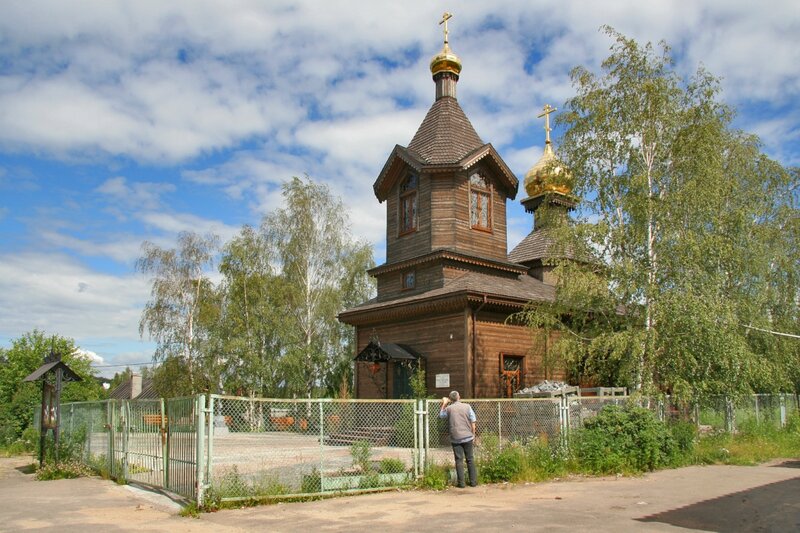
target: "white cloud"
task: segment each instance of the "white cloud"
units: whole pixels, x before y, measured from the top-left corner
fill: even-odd
[[[176,213],[158,212],[154,211],[142,213],[139,217],[146,226],[150,228],[176,234],[180,232],[192,232],[202,234],[212,233],[218,236],[224,241],[229,239],[238,232],[238,227],[231,226],[219,221],[207,219],[199,216],[187,213]]]
[[[0,254],[0,292],[3,296],[3,304],[0,308],[0,331],[10,337],[38,328],[75,338],[88,337],[123,338],[136,338],[140,311],[149,294],[149,288],[145,279],[134,275],[118,276],[98,273],[63,255],[35,253]]]
[[[74,352],[77,356],[87,360],[94,365],[101,365],[104,363],[104,359],[93,351],[87,350],[80,348],[76,348],[75,352]]]
[[[155,209],[161,205],[161,196],[166,193],[175,191],[175,186],[170,183],[138,182],[128,183],[125,177],[117,176],[108,179],[98,186],[96,191],[128,206],[134,206],[141,209]]]

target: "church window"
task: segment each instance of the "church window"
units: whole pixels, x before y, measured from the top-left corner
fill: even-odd
[[[417,211],[418,201],[417,197],[418,183],[418,177],[414,174],[409,174],[401,184],[399,194],[399,213],[400,227],[399,232],[401,235],[415,231],[417,228]]]
[[[402,289],[406,290],[415,288],[415,270],[409,270],[402,273]]]
[[[470,224],[472,228],[491,231],[492,223],[491,203],[492,195],[492,191],[491,186],[486,178],[478,173],[474,173],[470,178]]]

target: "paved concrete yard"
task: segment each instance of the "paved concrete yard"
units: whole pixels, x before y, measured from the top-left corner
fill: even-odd
[[[439,493],[420,491],[391,492],[302,503],[289,503],[203,514],[200,519],[180,518],[173,503],[166,498],[96,478],[40,482],[16,469],[31,462],[26,458],[0,459],[0,531],[16,531],[30,529],[68,531],[341,531],[414,531],[439,533],[450,530],[497,531],[515,530],[582,531],[800,531],[800,460],[788,460],[755,467],[709,466],[664,471],[637,478],[578,479],[527,485],[493,485],[461,490],[451,489]]]

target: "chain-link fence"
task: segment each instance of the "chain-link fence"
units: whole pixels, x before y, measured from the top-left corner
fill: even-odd
[[[359,491],[411,483],[432,464],[452,465],[447,421],[439,417],[440,400],[342,400],[320,399],[290,400],[201,395],[187,398],[151,400],[114,400],[65,404],[61,410],[61,435],[75,456],[93,468],[119,479],[160,487],[200,503],[206,499],[222,501]],[[604,407],[635,401],[629,396],[584,397],[571,395],[548,398],[466,400],[476,413],[479,453],[483,441],[504,445],[536,439],[557,446],[569,446],[569,436]],[[783,425],[800,410],[797,394],[753,395],[736,400],[713,396],[693,405],[677,402],[668,397],[657,400],[642,399],[634,400],[652,410],[663,420],[690,420],[702,428],[733,431],[751,424]]]
[[[312,399],[304,400],[284,400],[230,397],[212,395],[210,404],[212,421],[209,431],[210,441],[207,467],[208,497],[224,501],[263,497],[359,490],[403,484],[413,479],[419,442],[414,400],[381,401]]]
[[[74,459],[78,459],[94,469],[117,479],[162,488],[191,499],[197,498],[197,453],[198,429],[201,419],[196,413],[200,397],[148,400],[111,400],[96,402],[77,402],[63,405],[61,409],[61,440],[70,449]]]

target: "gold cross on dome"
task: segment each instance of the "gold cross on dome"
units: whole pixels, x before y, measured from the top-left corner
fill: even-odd
[[[546,132],[546,143],[550,143],[550,131],[553,131],[550,127],[549,115],[558,110],[546,103],[541,114],[537,115],[537,118],[545,117],[545,124],[544,128]]]
[[[442,18],[442,19],[439,23],[439,25],[444,25],[444,44],[448,44],[448,30],[447,21],[454,16],[452,14],[448,12],[444,12]]]

